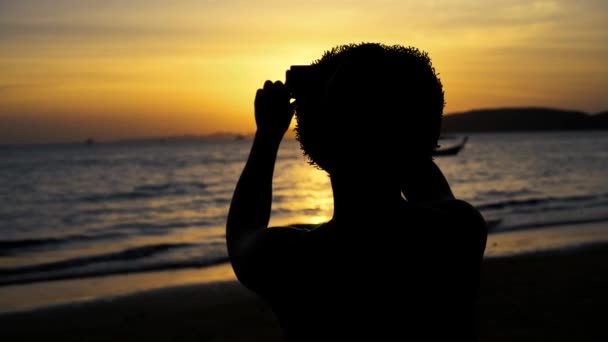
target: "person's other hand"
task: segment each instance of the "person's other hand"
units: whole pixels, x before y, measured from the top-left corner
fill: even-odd
[[[264,85],[263,89],[258,89],[254,103],[255,109],[255,118],[258,132],[265,134],[271,134],[280,138],[282,137],[289,127],[293,114],[293,108],[289,100],[290,99],[288,90],[282,82],[278,81],[274,83],[270,81],[266,81]]]

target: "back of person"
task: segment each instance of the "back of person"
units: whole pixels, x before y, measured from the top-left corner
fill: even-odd
[[[257,129],[248,160],[235,190],[228,217],[226,234],[229,254],[236,275],[243,284],[270,303],[290,341],[347,340],[475,340],[474,309],[486,236],[485,223],[478,211],[466,203],[455,199],[447,181],[431,157],[439,139],[444,100],[443,89],[427,54],[411,47],[360,44],[343,46],[333,49],[312,65],[300,88],[269,81],[256,93],[255,112]],[[272,200],[272,177],[278,148],[294,114],[294,103],[296,112],[296,136],[309,162],[328,173],[333,191],[333,218],[328,222],[308,231],[297,227],[268,227]]]
[[[352,225],[342,226],[330,222],[300,236],[287,255],[277,256],[283,260],[282,271],[272,276],[274,285],[270,290],[267,286],[260,293],[273,307],[289,341],[348,340],[359,340],[363,337],[374,340],[410,338],[433,341],[446,338],[468,341],[475,340],[474,321],[474,301],[479,280],[479,267],[485,241],[485,225],[478,213],[464,202],[452,201],[430,206],[416,206],[404,201],[402,211],[398,213],[382,213],[384,218],[371,222],[353,221]]]

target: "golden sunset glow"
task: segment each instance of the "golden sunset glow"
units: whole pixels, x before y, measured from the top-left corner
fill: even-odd
[[[156,0],[110,1],[65,0],[49,1],[14,1],[0,2],[0,143],[38,142],[79,140],[90,136],[101,140],[144,136],[211,133],[216,131],[249,132],[254,130],[252,107],[255,91],[267,79],[282,80],[289,65],[309,63],[320,57],[323,51],[340,44],[365,41],[415,46],[429,53],[445,87],[448,113],[476,108],[508,106],[550,106],[594,112],[608,109],[608,28],[608,3],[601,1],[403,1],[237,1],[233,0],[171,1]]]

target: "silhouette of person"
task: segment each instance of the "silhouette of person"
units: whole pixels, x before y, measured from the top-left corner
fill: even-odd
[[[235,189],[227,221],[227,246],[233,268],[240,282],[266,300],[272,306],[288,341],[414,339],[419,340],[476,340],[475,304],[479,286],[480,270],[487,234],[485,222],[477,210],[464,201],[455,199],[445,178],[431,158],[437,145],[444,103],[443,88],[427,54],[415,48],[365,43],[335,47],[306,69],[305,77],[294,84],[268,81],[257,92],[255,103],[256,132],[249,157]],[[315,226],[298,225],[268,228],[271,209],[273,168],[280,142],[291,121],[295,106],[296,132],[302,149],[311,164],[326,171],[330,178],[334,199],[334,211],[331,221]],[[290,95],[296,98],[290,105]]]

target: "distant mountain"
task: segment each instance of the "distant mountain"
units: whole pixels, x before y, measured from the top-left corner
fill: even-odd
[[[503,132],[526,131],[552,131],[575,130],[589,130],[608,129],[608,111],[592,115],[581,111],[574,111],[544,108],[501,108],[497,109],[482,109],[459,113],[445,115],[442,124],[443,133],[456,132]]]
[[[135,142],[139,143],[144,142],[148,143],[151,142],[157,142],[161,143],[172,142],[204,141],[234,141],[252,139],[252,134],[247,135],[238,133],[226,132],[218,132],[214,133],[201,135],[191,134],[167,136],[148,137],[123,139],[110,141],[113,143],[122,143]]]
[[[608,129],[608,111],[604,111],[596,114],[592,116],[593,122],[595,126],[599,129]]]

